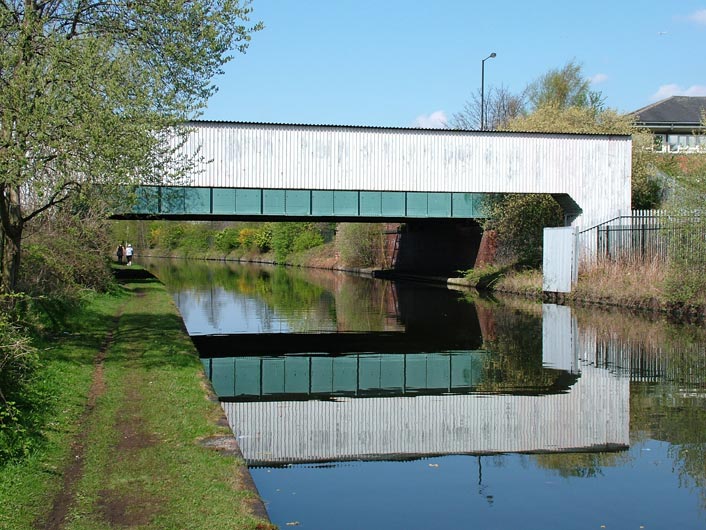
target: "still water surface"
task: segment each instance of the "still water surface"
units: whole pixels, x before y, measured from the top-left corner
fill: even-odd
[[[148,266],[170,289],[202,358],[273,522],[281,526],[313,529],[548,528],[571,529],[597,528],[706,529],[706,342],[704,328],[668,324],[623,314],[530,303],[519,299],[487,300],[432,286],[367,279],[325,271],[286,270],[264,266],[155,261]]]

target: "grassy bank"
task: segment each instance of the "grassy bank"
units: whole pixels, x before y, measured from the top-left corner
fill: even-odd
[[[582,304],[591,304],[623,307],[636,310],[669,314],[677,318],[702,321],[706,318],[706,297],[702,291],[686,300],[676,300],[667,286],[669,274],[665,266],[658,263],[628,263],[606,262],[581,271],[573,291],[562,296],[560,301]],[[487,271],[479,270],[470,275],[477,283],[489,284],[491,290],[522,295],[538,299],[542,299],[542,272],[537,270],[519,271],[488,268]]]
[[[161,283],[151,278],[127,280],[116,294],[94,295],[64,323],[65,331],[42,346],[43,366],[40,379],[43,391],[48,397],[43,442],[22,462],[0,466],[0,529],[56,528],[89,530],[118,527],[163,528],[208,528],[259,529],[274,528],[264,519],[260,500],[250,485],[247,468],[233,446],[231,431],[223,424],[220,406],[207,398],[207,386],[194,348],[185,332],[179,315]]]

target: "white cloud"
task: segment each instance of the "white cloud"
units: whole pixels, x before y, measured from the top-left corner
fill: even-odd
[[[592,84],[597,84],[602,83],[608,80],[608,76],[607,75],[602,73],[598,73],[590,78],[591,85]]]
[[[701,25],[706,25],[706,9],[702,9],[695,12],[688,16],[688,19],[691,21]]]
[[[439,129],[446,128],[447,124],[447,118],[445,112],[441,110],[439,110],[427,115],[421,115],[416,118],[414,122],[414,127],[421,128],[435,129]]]
[[[676,84],[661,85],[658,90],[649,98],[653,101],[656,101],[677,95],[688,96],[706,96],[706,85],[693,85],[685,89]]]

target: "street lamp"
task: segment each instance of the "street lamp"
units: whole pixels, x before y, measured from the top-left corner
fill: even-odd
[[[484,65],[485,61],[491,58],[496,58],[496,53],[492,52],[489,56],[482,60],[482,65],[481,88],[481,99],[480,130],[483,131],[485,123],[484,122]]]

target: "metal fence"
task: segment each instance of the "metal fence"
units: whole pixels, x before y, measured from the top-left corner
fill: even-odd
[[[651,261],[655,260],[666,261],[670,255],[670,249],[679,248],[682,253],[702,262],[706,259],[706,224],[700,215],[675,215],[662,210],[634,210],[630,215],[620,216],[583,231],[579,232],[579,244],[582,250],[582,260],[592,261],[606,259],[616,261]]]

